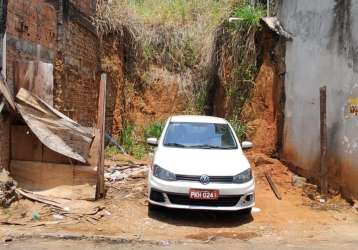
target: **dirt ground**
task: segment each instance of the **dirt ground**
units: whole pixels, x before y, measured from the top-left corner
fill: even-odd
[[[166,245],[170,242],[200,242],[206,244],[216,242],[220,245],[222,240],[226,242],[256,243],[265,247],[264,242],[269,239],[284,245],[296,242],[299,246],[308,242],[314,243],[344,242],[350,246],[354,245],[358,247],[358,213],[344,200],[338,196],[334,196],[326,202],[321,202],[313,197],[309,198],[302,187],[296,187],[292,185],[292,173],[278,160],[269,158],[262,154],[250,152],[247,155],[253,167],[256,178],[256,205],[252,216],[246,217],[239,213],[198,212],[190,211],[161,209],[149,213],[147,205],[145,173],[141,172],[132,178],[111,183],[105,200],[94,202],[99,206],[105,206],[104,213],[98,218],[94,220],[82,220],[66,218],[56,219],[47,206],[26,200],[20,200],[7,209],[0,210],[0,221],[15,221],[22,217],[23,225],[0,225],[0,239],[14,239],[14,243],[8,244],[18,244],[15,239],[22,235],[31,236],[58,235],[74,235],[88,237],[98,235],[112,237],[119,237],[127,240],[155,242]],[[272,191],[264,175],[265,171],[269,171],[282,196],[282,200],[278,200]],[[40,222],[44,221],[48,223],[31,222],[32,211],[38,211],[41,216]]]

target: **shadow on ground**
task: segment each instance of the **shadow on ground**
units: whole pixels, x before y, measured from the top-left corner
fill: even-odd
[[[189,226],[206,228],[210,227],[212,228],[216,228],[227,227],[225,228],[235,227],[247,224],[254,220],[251,214],[250,215],[243,213],[239,211],[234,212],[228,211],[206,211],[194,210],[172,209],[157,207],[148,210],[148,216],[153,219],[166,223],[178,226]]]

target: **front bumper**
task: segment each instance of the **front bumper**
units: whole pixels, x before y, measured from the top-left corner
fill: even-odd
[[[204,185],[198,182],[184,181],[172,181],[174,182],[164,181],[153,176],[150,176],[149,180],[149,203],[160,206],[179,209],[203,210],[236,211],[249,208],[255,206],[255,195],[254,197],[255,184],[254,179],[248,182],[243,184],[211,183]],[[197,201],[188,199],[190,189],[219,190],[220,196],[218,201]]]

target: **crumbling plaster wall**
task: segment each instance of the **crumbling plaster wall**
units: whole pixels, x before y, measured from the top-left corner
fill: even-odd
[[[286,44],[286,65],[285,88],[286,95],[285,112],[285,122],[283,144],[283,157],[296,166],[305,175],[318,178],[320,157],[320,130],[319,87],[327,85],[328,156],[330,185],[340,188],[346,195],[358,197],[358,118],[357,113],[352,112],[357,105],[358,91],[358,33],[353,31],[358,31],[358,1],[348,0],[301,0],[299,1],[282,1],[280,12],[280,18],[285,28],[294,35],[294,40]]]

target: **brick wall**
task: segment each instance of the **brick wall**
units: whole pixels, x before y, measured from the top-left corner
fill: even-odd
[[[34,60],[38,58],[43,61],[52,62],[55,54],[57,30],[56,10],[54,5],[48,1],[44,0],[13,0],[8,2],[7,11],[7,48],[6,53],[7,59],[6,68],[7,70],[6,75],[10,89],[13,93],[14,65],[16,60]],[[7,167],[9,163],[9,155],[10,125],[11,121],[5,117],[0,117],[0,166]]]
[[[13,90],[14,68],[14,61],[19,60],[34,60],[38,59],[45,62],[54,63],[54,103],[55,107],[83,125],[88,126],[93,126],[96,120],[99,79],[99,39],[94,33],[95,28],[91,24],[87,15],[93,15],[96,1],[92,0],[12,0],[8,2],[7,25],[7,76],[9,85]],[[9,160],[10,120],[0,117],[0,166],[8,166]],[[61,7],[70,1],[75,8],[71,7],[69,13],[65,14],[66,8],[61,11]]]
[[[103,47],[101,57],[101,67],[103,71],[107,73],[107,79],[106,112],[106,132],[113,134],[118,134],[122,127],[122,116],[124,112],[124,101],[125,93],[124,95],[125,81],[124,77],[123,52],[123,47],[117,36],[109,35],[103,38]]]
[[[99,69],[98,65],[99,41],[97,37],[75,21],[70,21],[65,24],[65,42],[64,51],[62,51],[55,64],[55,107],[57,108],[73,119],[86,126],[94,126],[96,120],[99,79]]]
[[[13,65],[16,60],[34,60],[37,58],[42,61],[48,62],[52,62],[55,54],[57,31],[57,13],[54,5],[49,3],[45,0],[17,0],[15,1],[9,1],[8,7],[7,26],[7,78],[11,86],[12,86],[14,74]]]

